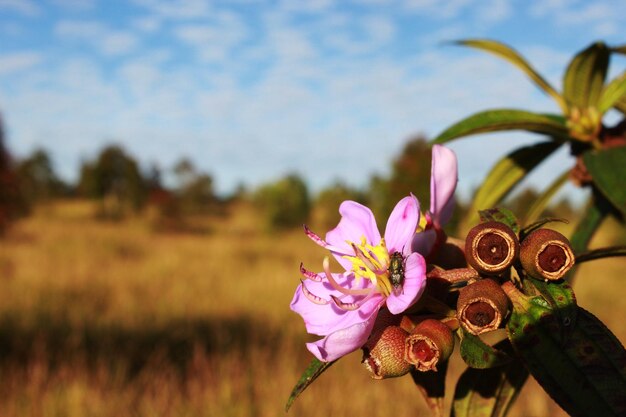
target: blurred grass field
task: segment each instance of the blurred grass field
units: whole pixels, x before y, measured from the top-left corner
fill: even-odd
[[[0,416],[284,416],[284,405],[290,391],[311,358],[303,343],[309,339],[300,318],[287,308],[299,278],[298,267],[301,261],[311,268],[320,265],[324,252],[297,230],[270,235],[262,230],[252,206],[240,205],[225,217],[195,219],[202,233],[154,233],[149,215],[116,222],[94,221],[94,206],[85,201],[51,203],[16,225],[0,243]],[[371,380],[360,363],[360,353],[354,353],[332,367],[298,399],[288,414],[294,416],[415,416],[427,410],[410,377],[381,381]],[[582,266],[575,287],[579,304],[599,316],[624,343],[626,339],[626,300],[622,294],[626,260],[611,258]],[[533,381],[525,387],[511,415],[536,417],[565,415]],[[598,246],[623,237],[623,229],[607,223],[593,245]],[[448,384],[452,384],[463,368],[455,354]]]

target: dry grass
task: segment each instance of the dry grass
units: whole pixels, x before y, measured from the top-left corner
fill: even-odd
[[[302,345],[307,338],[300,318],[287,309],[297,283],[300,260],[313,267],[320,263],[324,252],[310,243],[299,230],[270,236],[259,231],[252,209],[242,206],[228,218],[198,219],[198,230],[205,233],[154,234],[148,218],[136,218],[117,223],[94,222],[90,204],[77,202],[51,205],[16,226],[0,245],[0,416],[281,416],[288,393],[311,357]],[[409,377],[377,382],[370,379],[360,365],[357,352],[332,367],[298,399],[289,414],[297,416],[348,415],[381,416],[413,416],[426,409]],[[577,285],[578,302],[605,320],[621,340],[626,340],[626,329],[623,324],[626,302],[620,292],[625,264],[624,260],[607,260],[583,267]],[[524,389],[513,414],[520,416],[547,416],[562,413],[532,382]],[[453,384],[463,365],[454,361],[449,383]]]

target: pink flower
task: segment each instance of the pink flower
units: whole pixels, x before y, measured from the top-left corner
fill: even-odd
[[[442,227],[449,222],[452,215],[455,204],[454,194],[458,178],[457,171],[457,159],[455,153],[451,150],[441,145],[436,144],[432,147],[430,210],[424,216],[426,220],[422,232],[415,235],[412,246],[413,250],[427,256],[429,255],[437,243],[441,243],[445,238]]]
[[[417,199],[412,195],[402,199],[395,207],[388,220],[383,238],[381,238],[371,209],[353,201],[346,201],[341,204],[339,211],[342,217],[337,227],[327,233],[325,241],[306,228],[307,235],[316,243],[329,250],[345,271],[340,273],[331,273],[328,257],[324,259],[323,272],[317,274],[300,267],[304,279],[298,287],[291,303],[291,309],[303,317],[307,332],[324,337],[317,342],[307,343],[307,347],[320,361],[333,361],[361,347],[368,339],[379,309],[385,304],[392,314],[400,314],[417,301],[424,290],[426,267],[424,258],[419,253],[411,253],[411,242],[419,220],[419,205]]]

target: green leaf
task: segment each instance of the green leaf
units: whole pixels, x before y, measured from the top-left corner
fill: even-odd
[[[462,137],[475,134],[499,131],[518,130],[526,130],[532,132],[548,135],[557,138],[567,139],[569,134],[569,130],[566,126],[565,119],[558,115],[535,113],[521,110],[511,109],[498,109],[480,112],[470,116],[453,125],[437,136],[433,142],[441,144]]]
[[[626,256],[626,246],[614,246],[612,247],[597,249],[585,252],[577,255],[576,258],[576,263],[578,264],[594,260],[601,259],[609,257],[617,257]]]
[[[526,223],[530,223],[536,221],[554,196],[567,181],[571,170],[568,169],[558,177],[554,181],[534,202],[528,210],[523,221]]]
[[[588,203],[585,212],[576,227],[570,239],[570,243],[575,254],[585,252],[593,235],[604,219],[610,212],[610,203],[600,194],[596,191]]]
[[[626,216],[626,187],[624,187],[624,180],[626,177],[626,146],[586,152],[583,156],[583,160],[587,169],[593,178],[594,183],[606,199],[624,216]]]
[[[577,225],[570,239],[571,247],[575,254],[586,252],[589,243],[595,232],[611,211],[610,203],[597,191],[595,191],[580,221]],[[573,268],[568,272],[567,277],[568,282],[573,283],[576,272],[579,266],[575,263]]]
[[[603,42],[596,42],[577,54],[569,64],[564,77],[563,95],[570,105],[583,109],[590,107],[597,107],[598,101],[603,88],[605,78],[609,62],[610,50]]]
[[[602,114],[609,110],[625,96],[626,92],[626,72],[623,72],[621,75],[613,79],[610,83],[605,86],[599,99],[598,106],[598,111]]]
[[[478,222],[478,214],[479,210],[488,209],[496,205],[505,198],[514,187],[530,172],[558,148],[561,144],[557,142],[549,141],[551,142],[544,142],[520,148],[512,152],[499,161],[491,170],[474,197],[472,204],[465,219],[463,224],[465,229],[474,225]]]
[[[460,347],[460,353],[462,358],[469,367],[479,369],[486,369],[503,365],[513,360],[507,353],[485,343],[479,337],[459,328],[458,333],[461,340]]]
[[[560,339],[561,343],[565,343],[568,339],[570,332],[574,327],[576,322],[578,310],[575,295],[571,286],[564,281],[556,282],[548,282],[532,279],[527,282],[534,287],[548,302],[554,314],[558,321]]]
[[[508,209],[504,208],[495,208],[491,209],[481,210],[479,212],[480,221],[483,222],[492,221],[496,221],[504,224],[511,228],[516,235],[519,231],[519,223],[516,217],[512,211]]]
[[[443,417],[444,413],[445,381],[447,372],[448,362],[447,361],[438,365],[438,371],[433,371],[421,372],[414,368],[410,372],[414,382],[423,395],[428,406],[434,414],[435,417]]]
[[[455,42],[458,44],[475,48],[491,53],[508,61],[520,69],[541,89],[549,95],[553,97],[565,114],[567,109],[563,97],[550,85],[548,81],[543,78],[519,53],[510,47],[502,43],[496,41],[484,39],[468,39]]]
[[[288,411],[291,406],[297,397],[316,379],[336,361],[328,362],[323,362],[315,358],[314,358],[302,375],[294,387],[289,397],[285,407],[285,411]]]
[[[529,374],[525,367],[519,358],[515,358],[506,365],[485,369],[467,368],[460,377],[456,386],[452,408],[452,417],[505,417],[509,409],[513,403],[526,380]],[[498,343],[493,347],[504,350],[510,344],[506,340]]]
[[[533,376],[546,391],[566,412],[575,417],[590,416],[618,417],[626,415],[626,402],[623,397],[626,390],[626,351],[617,338],[595,317],[584,309],[579,308],[576,322],[569,335],[567,343],[563,344],[558,335],[558,322],[553,310],[542,297],[527,297],[517,290],[512,283],[505,283],[503,287],[511,299],[513,307],[507,326],[507,331],[512,344]]]

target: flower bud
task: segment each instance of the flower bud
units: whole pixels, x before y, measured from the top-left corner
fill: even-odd
[[[457,318],[464,329],[473,334],[476,335],[497,329],[508,312],[509,306],[509,300],[505,293],[497,282],[491,279],[482,279],[471,284],[461,289],[457,303]]]
[[[454,337],[451,330],[446,324],[434,319],[427,319],[420,322],[406,339],[404,352],[406,362],[415,365],[416,369],[424,372],[426,371],[437,370],[437,364],[444,362],[449,358],[452,353],[454,346]]]
[[[536,229],[524,239],[520,247],[520,259],[522,266],[527,273],[531,276],[538,279],[553,280],[557,280],[563,277],[569,270],[574,265],[575,257],[569,242],[567,238],[553,229]]]
[[[372,378],[379,379],[402,376],[409,372],[411,365],[404,358],[404,348],[405,342],[408,332],[397,325],[388,326],[372,335],[365,345],[362,347],[363,353],[362,363],[371,374]]]
[[[517,237],[511,228],[502,223],[494,221],[489,221],[478,225],[471,229],[466,237],[465,248],[465,252],[468,264],[480,273],[488,275],[497,275],[501,273],[511,266],[518,256],[519,250],[519,242]]]

